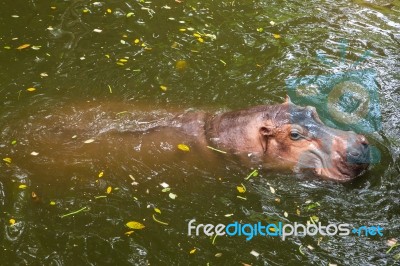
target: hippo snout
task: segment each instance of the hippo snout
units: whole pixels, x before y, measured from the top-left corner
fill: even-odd
[[[370,148],[369,143],[365,136],[357,134],[353,134],[356,135],[348,142],[346,151],[346,155],[347,163],[352,164],[369,164],[370,160]]]
[[[346,158],[348,163],[353,164],[368,164],[370,161],[370,151],[369,144],[367,138],[362,135],[356,135],[355,139],[350,141],[349,141],[346,152]]]

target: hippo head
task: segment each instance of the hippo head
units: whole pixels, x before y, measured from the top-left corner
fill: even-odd
[[[309,106],[305,107],[301,107],[291,103],[289,98],[284,104],[274,105],[272,109],[264,113],[260,129],[261,139],[265,157],[264,161],[272,160],[286,166],[292,166],[295,172],[310,172],[318,176],[337,181],[342,182],[348,181],[360,175],[368,166],[370,150],[367,139],[362,135],[357,134],[352,131],[344,131],[326,126],[321,121],[314,107]]]

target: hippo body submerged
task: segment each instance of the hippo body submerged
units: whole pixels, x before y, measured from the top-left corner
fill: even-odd
[[[52,110],[33,116],[28,123],[6,128],[3,133],[9,139],[18,139],[21,143],[7,153],[19,168],[26,169],[30,173],[40,174],[57,169],[57,173],[69,172],[78,167],[96,168],[95,164],[118,168],[123,163],[129,164],[156,161],[160,164],[167,163],[176,153],[183,154],[176,145],[185,144],[195,151],[186,155],[185,160],[202,158],[206,160],[210,158],[217,159],[217,152],[210,150],[207,146],[222,150],[230,154],[235,154],[256,166],[268,168],[288,169],[295,172],[307,172],[336,181],[348,181],[362,173],[368,165],[368,143],[365,137],[348,131],[343,131],[327,127],[320,120],[314,108],[297,106],[289,102],[283,104],[258,106],[242,110],[215,114],[197,111],[189,111],[182,113],[148,110],[142,107],[140,111],[126,111],[136,109],[130,105],[89,103],[78,107],[65,106],[59,108],[56,113]],[[32,152],[39,156],[31,156]]]

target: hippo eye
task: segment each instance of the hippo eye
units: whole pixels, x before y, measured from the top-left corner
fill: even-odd
[[[302,138],[302,136],[298,131],[294,130],[292,132],[291,130],[290,137],[292,140],[298,140]]]

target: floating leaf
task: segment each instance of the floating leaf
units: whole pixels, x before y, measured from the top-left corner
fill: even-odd
[[[98,175],[99,178],[103,177],[104,173],[102,170]]]
[[[307,210],[311,210],[315,208],[320,206],[321,205],[317,202],[309,204],[306,208]]]
[[[261,27],[259,28],[257,28],[257,32],[261,32],[260,33],[264,31],[265,30]]]
[[[112,11],[109,7],[107,10],[107,13],[112,13]]]
[[[169,186],[170,185],[165,182],[164,182],[160,184],[163,188],[168,188]]]
[[[285,216],[287,219],[288,215],[288,214],[285,210],[284,214],[284,218]]]
[[[187,62],[184,60],[178,60],[175,65],[176,69],[179,70],[185,70],[187,66]]]
[[[87,144],[91,143],[95,141],[94,139],[89,139],[83,142],[86,144]]]
[[[110,186],[108,187],[107,188],[106,193],[109,194],[112,192],[112,187]]]
[[[136,44],[137,44],[141,41],[139,39],[135,39],[134,42]]]
[[[134,233],[133,229],[132,231],[128,231],[124,233],[124,234],[128,236],[132,234],[133,233]]]
[[[314,215],[315,216],[311,216],[310,218],[311,222],[314,222],[312,223],[317,222],[319,221],[319,217],[318,217]]]
[[[161,214],[161,210],[157,208],[154,208],[154,211],[157,213]]]
[[[146,227],[142,224],[138,222],[134,221],[129,221],[131,222],[126,223],[126,226],[129,228],[138,230],[141,229],[145,228]]]
[[[52,206],[56,205],[56,202],[54,201],[50,201],[49,205],[50,204]]]
[[[176,199],[177,195],[173,193],[169,193],[169,197],[172,199]]]
[[[256,169],[252,171],[245,179],[246,180],[251,179],[249,178],[254,177],[258,176],[258,170]]]
[[[10,219],[9,222],[12,227],[16,222],[16,220],[14,219]]]
[[[235,215],[232,213],[230,214],[226,214],[223,216],[228,217]]]
[[[167,87],[163,85],[161,85],[160,88],[161,90],[166,91],[167,89]]]
[[[272,194],[275,194],[276,191],[275,190],[272,186],[270,186],[270,190]]]
[[[201,43],[205,42],[204,41],[204,39],[200,37],[196,39]]]
[[[26,90],[29,92],[33,92],[37,89],[33,87],[29,88]]]
[[[258,257],[260,254],[257,252],[253,250],[249,253],[252,255],[256,257]]]
[[[168,192],[172,189],[168,188],[164,188],[163,190],[162,188],[162,192]]]
[[[134,13],[133,12],[129,12],[126,16],[128,18],[132,17],[133,15],[134,17]]]
[[[27,185],[23,184],[20,184],[18,188],[20,189],[24,189],[27,188]]]
[[[274,21],[270,21],[270,25],[274,26],[275,24],[275,22]]]
[[[29,45],[31,44],[24,44],[22,45],[21,45],[15,49],[21,50],[24,49],[25,49],[31,46]]]
[[[193,249],[188,253],[193,254],[195,253],[197,249],[195,248]]]
[[[31,49],[36,50],[38,50],[42,47],[40,46],[32,46]]]
[[[34,151],[32,152],[31,153],[32,156],[36,156],[40,153]]]
[[[276,40],[277,39],[281,38],[281,35],[277,34],[273,34],[273,36]]]
[[[103,31],[100,29],[94,29],[93,32],[100,33]]]
[[[33,191],[32,190],[31,197],[33,200],[38,200],[38,198],[37,194]]]
[[[158,223],[165,225],[170,225],[168,223],[160,221],[161,220],[156,219],[156,218],[154,214],[152,216],[154,221],[156,221]]]
[[[12,145],[16,145],[17,143],[16,139],[15,141],[14,139],[11,143]]]
[[[246,189],[244,185],[242,183],[241,186],[237,186],[237,189],[239,193],[245,193],[246,191]]]
[[[189,146],[188,146],[184,144],[179,144],[177,145],[178,149],[179,149],[186,152],[189,152],[190,150]]]
[[[216,252],[215,257],[221,257],[222,255],[222,253],[217,253]]]
[[[12,159],[8,157],[4,158],[3,157],[3,161],[10,164],[12,161]]]

